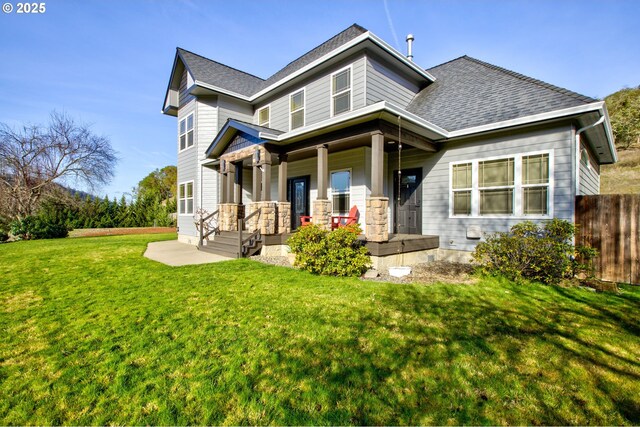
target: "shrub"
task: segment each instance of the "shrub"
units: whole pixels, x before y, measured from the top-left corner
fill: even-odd
[[[1,216],[0,217],[0,242],[4,242],[8,240],[9,236],[9,228],[10,230],[9,224],[7,220]]]
[[[582,246],[574,247],[572,240],[575,233],[575,226],[567,220],[554,219],[541,225],[528,221],[514,225],[508,233],[496,233],[487,237],[486,241],[478,244],[472,256],[475,262],[479,264],[482,270],[490,274],[501,274],[512,280],[519,281],[523,279],[539,281],[547,284],[556,283],[564,278],[571,277],[578,273],[587,271],[590,261],[597,255],[597,251],[591,248]]]
[[[68,236],[68,229],[66,225],[54,222],[45,218],[37,216],[28,216],[21,220],[16,220],[11,223],[11,234],[20,240],[46,239],[57,238],[62,238]]]
[[[314,223],[299,228],[287,242],[292,251],[296,255],[294,265],[304,270],[314,274],[338,276],[358,276],[364,273],[370,265],[370,259],[367,253],[367,249],[357,237],[361,230],[357,225],[342,227],[330,232],[326,231]]]

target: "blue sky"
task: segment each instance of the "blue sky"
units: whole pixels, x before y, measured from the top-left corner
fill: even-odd
[[[0,14],[0,49],[3,65],[0,69],[0,122],[17,125],[23,122],[45,123],[51,110],[65,111],[82,121],[92,123],[95,132],[109,137],[120,158],[115,179],[98,193],[119,197],[155,168],[176,163],[176,118],[159,114],[177,45],[226,64],[265,78],[296,58],[355,22],[363,26],[404,52],[406,33],[415,34],[414,61],[427,68],[465,54],[591,96],[601,98],[624,87],[640,86],[640,0],[559,1],[412,0],[284,1],[239,1],[47,0],[45,13],[41,15]],[[15,8],[17,1],[8,0]]]

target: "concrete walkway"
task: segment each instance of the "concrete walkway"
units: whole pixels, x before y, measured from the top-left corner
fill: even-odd
[[[144,256],[152,260],[160,262],[170,266],[177,266],[201,264],[225,261],[233,258],[230,258],[198,250],[196,246],[179,242],[175,239],[170,241],[152,242],[148,244]]]

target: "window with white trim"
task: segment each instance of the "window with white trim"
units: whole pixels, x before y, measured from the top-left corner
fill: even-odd
[[[523,156],[522,161],[522,185],[523,215],[547,215],[549,208],[549,154],[539,154],[537,155]]]
[[[258,111],[258,121],[260,126],[269,127],[270,123],[270,106],[265,106]]]
[[[186,182],[179,185],[178,200],[178,213],[182,215],[189,215],[193,214],[194,209],[194,202],[193,181],[189,181],[191,182]]]
[[[299,128],[304,126],[305,119],[304,115],[305,109],[305,93],[303,89],[290,95],[290,128],[291,130]]]
[[[194,145],[194,117],[193,112],[186,117],[181,120],[179,126],[179,143],[180,151],[184,150]]]
[[[451,164],[451,186],[450,199],[452,216],[531,216],[546,217],[551,215],[552,186],[551,175],[551,152],[520,154],[503,158],[482,159]]]
[[[350,209],[351,170],[331,171],[331,191],[333,210],[333,214],[336,215],[346,216]]]
[[[351,68],[347,68],[331,75],[332,87],[332,110],[334,116],[351,110]]]

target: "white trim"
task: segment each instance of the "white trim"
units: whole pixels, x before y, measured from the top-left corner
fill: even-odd
[[[178,182],[177,208],[179,216],[193,216],[195,210],[195,184],[193,179],[188,181]],[[186,185],[190,183],[192,184],[192,197],[191,195],[192,203],[192,207],[193,211],[191,213],[185,212],[180,212],[180,201],[183,200],[185,201],[185,209],[186,211],[187,201],[190,198],[186,197],[187,194]],[[185,187],[185,198],[183,199],[180,198],[180,187],[184,185]]]
[[[377,113],[388,112],[395,116],[399,116],[411,123],[416,124],[445,138],[447,134],[445,130],[417,116],[402,109],[387,101],[381,101],[374,104],[345,113],[332,118],[321,121],[307,127],[301,128],[278,135],[275,135],[264,132],[259,133],[260,138],[279,142],[327,127],[332,125],[337,124],[364,116]]]
[[[266,127],[270,127],[271,121],[271,103],[265,105],[258,109],[257,114],[257,124],[260,126]],[[262,110],[267,109],[268,109],[269,113],[269,116],[267,121],[267,125],[265,125],[261,124],[260,119],[260,114]]]
[[[349,204],[353,203],[352,202],[353,174],[352,168],[342,168],[338,169],[330,170],[328,174],[329,178],[328,198],[332,203],[332,215],[338,215],[339,213],[334,210],[333,197],[333,191],[332,180],[331,178],[333,173],[348,171],[349,173],[349,188],[348,192],[349,196]]]
[[[292,130],[292,114],[301,110],[302,110],[303,122],[302,126],[295,128],[297,129],[301,129],[305,127],[306,123],[306,105],[307,101],[306,92],[306,86],[290,93],[287,97],[288,101],[289,123],[289,130]],[[300,92],[304,93],[303,94],[303,106],[295,111],[291,111],[291,107],[292,97]]]
[[[495,156],[475,158],[464,160],[449,162],[449,219],[469,218],[474,219],[505,219],[528,220],[541,220],[554,218],[554,190],[555,186],[554,171],[554,149],[543,150]],[[482,187],[482,189],[489,189],[512,188],[514,192],[513,209],[513,214],[507,215],[502,214],[492,215],[480,215],[479,163],[482,162],[514,158],[514,181],[513,185],[492,187]],[[454,215],[453,210],[453,165],[472,163],[471,215]],[[548,184],[522,184],[522,161],[523,157],[532,156],[546,154],[549,156],[549,180]],[[548,211],[546,215],[528,215],[523,213],[522,190],[529,187],[541,187],[547,186]]]
[[[178,152],[181,153],[195,146],[196,146],[196,134],[195,130],[197,126],[196,125],[196,118],[195,111],[192,111],[184,116],[178,120]],[[191,132],[193,133],[192,138],[192,144],[188,146],[188,136],[189,132],[188,125],[188,119],[192,116],[192,126]],[[181,133],[181,122],[185,121],[185,134]],[[181,138],[184,134],[185,138],[185,148],[181,148]]]
[[[335,97],[349,91],[349,109],[336,115],[341,115],[349,112],[353,110],[353,79],[354,75],[353,70],[353,64],[350,64],[330,74],[330,117],[336,116],[334,109],[334,101]],[[334,76],[346,70],[349,70],[349,87],[338,93],[334,94]]]
[[[590,104],[547,112],[494,123],[461,129],[455,131],[447,132],[447,137],[452,138],[504,128],[527,124],[535,122],[579,114],[588,112],[601,110],[604,104],[604,100]]]

